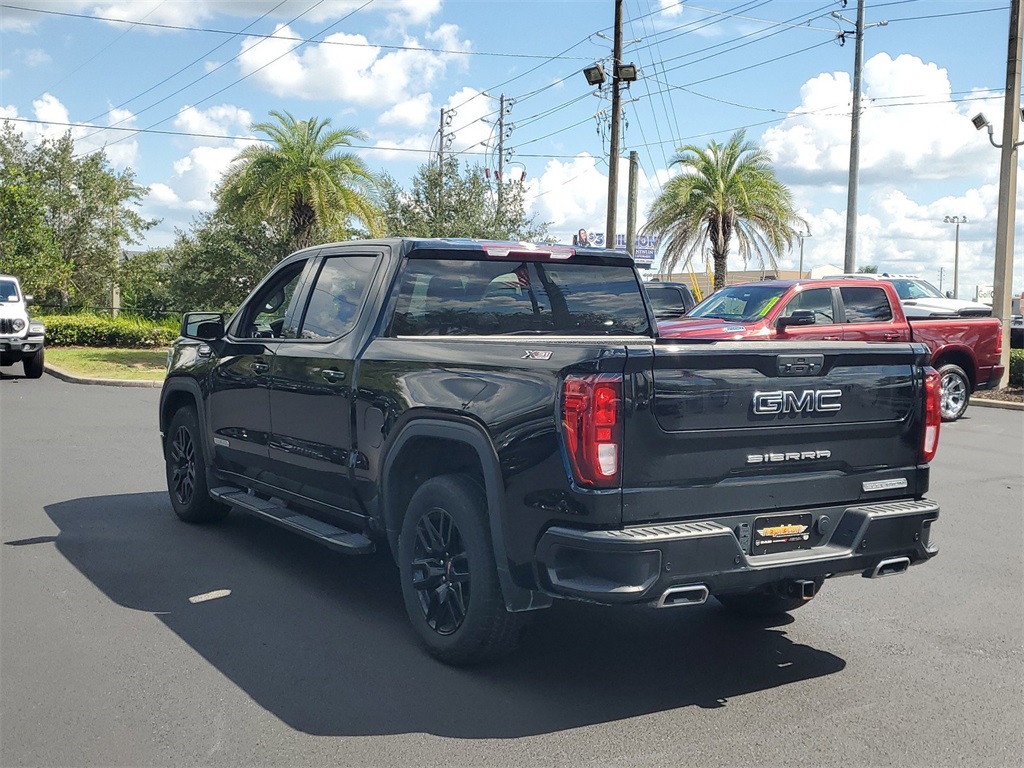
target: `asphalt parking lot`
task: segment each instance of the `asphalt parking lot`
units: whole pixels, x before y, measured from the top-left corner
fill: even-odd
[[[930,496],[941,503],[940,556],[903,576],[873,581],[853,577],[826,583],[818,598],[781,625],[737,619],[713,605],[666,611],[561,604],[536,616],[518,653],[499,666],[452,671],[418,650],[401,605],[396,571],[386,558],[352,560],[237,513],[213,529],[179,524],[166,499],[156,421],[157,390],[73,385],[49,377],[29,382],[15,366],[0,375],[0,766],[352,765],[550,766],[1019,766],[1024,749],[1024,412],[971,408],[966,419],[943,428]],[[228,596],[193,604],[189,597],[230,589]]]

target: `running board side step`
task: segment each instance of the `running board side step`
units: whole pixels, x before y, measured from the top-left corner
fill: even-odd
[[[325,545],[341,553],[353,555],[371,554],[375,548],[373,541],[362,534],[345,530],[311,517],[296,512],[271,500],[263,499],[235,486],[222,486],[210,490],[210,495],[216,500],[230,505],[235,508],[266,520]]]

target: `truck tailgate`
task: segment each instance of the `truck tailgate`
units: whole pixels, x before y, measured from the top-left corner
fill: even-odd
[[[694,518],[754,511],[790,510],[825,504],[872,501],[923,495],[928,472],[917,471],[923,430],[923,369],[930,357],[924,345],[852,343],[725,342],[712,344],[679,344],[662,341],[647,349],[632,348],[627,366],[635,387],[632,413],[625,423],[623,461],[623,523]]]

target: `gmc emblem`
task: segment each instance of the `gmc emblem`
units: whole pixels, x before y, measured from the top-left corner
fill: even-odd
[[[826,390],[804,390],[800,393],[790,390],[786,390],[763,392],[754,392],[752,406],[754,414],[763,415],[798,413],[811,413],[838,412],[842,408],[840,401],[842,390],[838,389]]]

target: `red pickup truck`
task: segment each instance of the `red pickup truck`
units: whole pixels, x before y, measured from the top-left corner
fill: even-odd
[[[769,281],[725,287],[700,303],[683,318],[659,323],[661,338],[736,340],[742,339],[888,341],[922,342],[932,351],[932,364],[941,374],[942,418],[953,422],[965,413],[971,392],[996,385],[1005,372],[1000,362],[1001,344],[1000,321],[995,318],[944,318],[907,320],[896,293],[889,281],[841,279]]]

